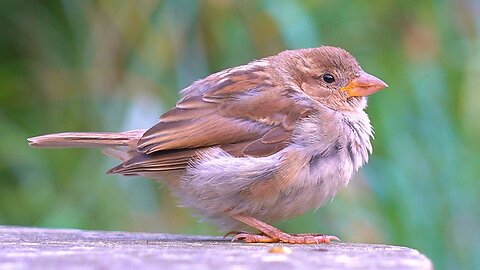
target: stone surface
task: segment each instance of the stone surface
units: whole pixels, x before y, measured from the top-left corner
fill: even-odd
[[[433,269],[431,262],[416,250],[403,247],[381,245],[342,243],[311,245],[270,244],[247,244],[217,237],[118,232],[88,231],[65,229],[54,229],[11,227],[0,227],[0,269]]]

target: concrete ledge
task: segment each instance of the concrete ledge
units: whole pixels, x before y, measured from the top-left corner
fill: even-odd
[[[9,227],[0,226],[0,269],[169,269],[423,269],[433,269],[430,260],[415,250],[403,247],[383,245],[341,243],[312,245],[268,244],[246,244],[215,237],[141,233],[88,231],[65,229],[56,229]],[[281,246],[287,249],[276,248]]]

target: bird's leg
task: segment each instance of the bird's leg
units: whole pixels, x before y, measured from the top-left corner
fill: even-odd
[[[336,241],[340,241],[337,237],[333,236],[318,234],[288,234],[282,231],[277,228],[272,226],[257,219],[243,214],[231,216],[241,222],[259,230],[263,234],[256,234],[244,232],[238,232],[232,240],[242,240],[249,243],[267,243],[280,242],[296,244],[308,244],[329,243],[333,240]]]

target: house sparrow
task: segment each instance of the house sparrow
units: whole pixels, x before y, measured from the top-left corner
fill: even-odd
[[[283,51],[278,54],[218,72],[194,83],[181,91],[181,97],[176,106],[161,116],[158,123],[149,129],[114,133],[61,133],[28,138],[30,145],[37,147],[103,147],[106,154],[122,160],[121,164],[109,170],[109,174],[139,175],[155,179],[168,186],[177,197],[183,206],[192,208],[206,219],[211,221],[223,229],[234,230],[246,225],[260,230],[259,234],[233,230],[234,239],[249,242],[323,243],[338,239],[333,236],[318,234],[288,234],[266,223],[299,215],[312,208],[318,208],[333,197],[339,188],[346,185],[357,170],[367,162],[372,149],[370,141],[372,130],[368,116],[364,111],[367,104],[367,96],[387,87],[386,83],[363,71],[353,56],[346,51],[335,47],[324,46],[316,48]]]

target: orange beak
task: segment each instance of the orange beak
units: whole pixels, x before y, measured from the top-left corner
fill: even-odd
[[[349,97],[363,96],[367,96],[379,91],[389,86],[386,83],[379,79],[367,73],[362,71],[358,77],[349,82],[346,86],[341,88],[341,91],[346,91]]]

